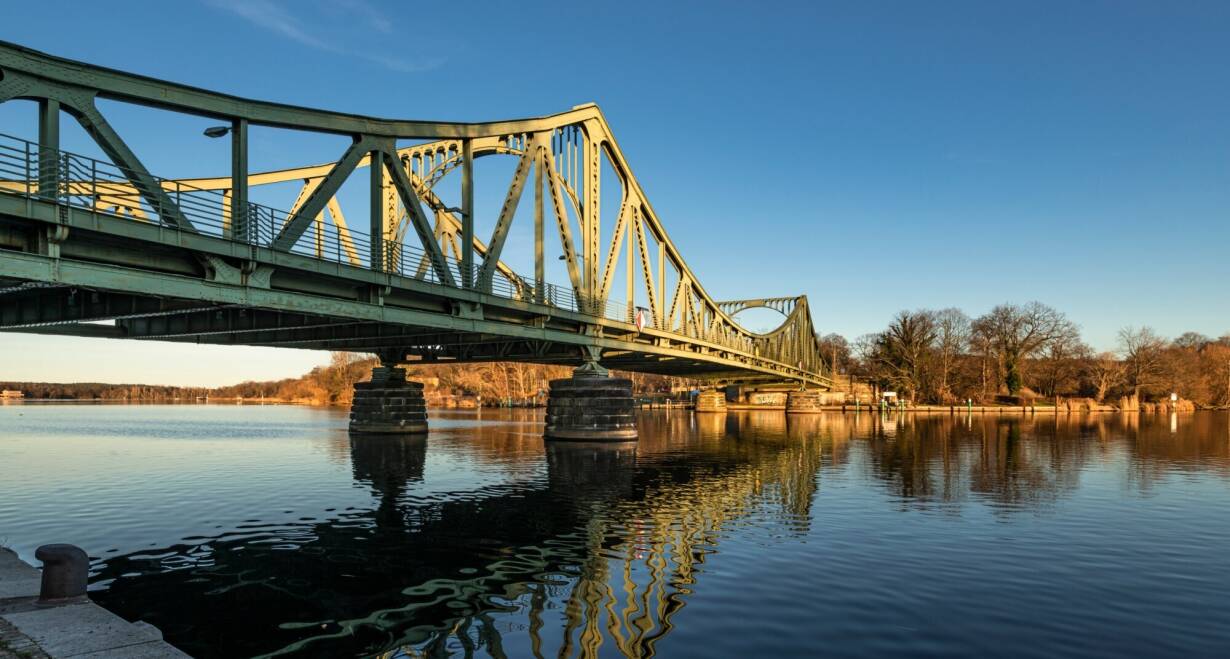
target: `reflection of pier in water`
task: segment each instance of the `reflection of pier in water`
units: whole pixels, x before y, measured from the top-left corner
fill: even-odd
[[[199,645],[185,648],[195,653],[255,654],[296,650],[325,655],[389,650],[396,647],[432,655],[448,645],[469,655],[480,648],[499,657],[504,650],[494,617],[511,612],[524,613],[534,653],[590,656],[605,642],[626,656],[651,656],[655,642],[668,633],[727,524],[752,512],[772,511],[793,534],[805,533],[822,458],[819,437],[789,436],[784,424],[766,424],[733,415],[715,424],[679,414],[645,415],[639,446],[545,445],[515,424],[465,428],[453,449],[482,451],[487,446],[546,456],[546,479],[529,477],[460,493],[418,496],[429,443],[444,440],[354,436],[347,440],[354,479],[373,490],[375,509],[346,512],[327,522],[253,526],[218,537],[189,539],[192,543],[110,559],[100,567],[98,578],[112,583],[97,599],[125,616],[145,619],[164,629],[173,643],[197,620],[210,620],[210,629],[263,628],[270,633],[250,646],[237,646],[234,638],[192,636]],[[561,616],[558,624],[546,624],[548,616]],[[161,606],[172,597],[177,607]]]

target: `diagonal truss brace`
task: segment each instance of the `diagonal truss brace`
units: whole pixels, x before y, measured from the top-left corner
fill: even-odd
[[[430,222],[426,217],[419,199],[404,168],[400,166],[401,162],[393,148],[393,143],[390,141],[379,150],[385,169],[390,174],[393,186],[397,192],[424,249],[430,259],[439,282],[456,287],[457,283],[450,270],[437,240]],[[373,162],[371,166],[376,167],[377,163]]]
[[[289,251],[335,195],[366,154],[379,146],[375,140],[369,138],[357,137],[338,162],[310,193],[307,198],[289,218],[272,245],[275,249]]]
[[[531,136],[520,157],[509,189],[504,202],[479,273],[478,281],[481,290],[492,291],[494,275],[514,216],[531,169],[538,153],[541,149],[540,141]]]
[[[0,79],[0,102],[13,98],[28,98],[55,101],[78,122],[104,153],[121,171],[145,201],[164,222],[183,230],[196,232],[195,228],[172,199],[96,107],[96,92],[74,86],[26,76],[16,72],[7,72]],[[49,145],[57,150],[59,145]]]

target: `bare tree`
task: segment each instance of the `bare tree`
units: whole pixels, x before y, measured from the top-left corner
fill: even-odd
[[[1099,403],[1103,402],[1108,392],[1122,380],[1124,372],[1123,364],[1113,352],[1102,352],[1090,360],[1088,370],[1089,378],[1094,388],[1096,401]]]
[[[937,379],[936,386],[936,399],[940,402],[952,401],[951,376],[955,368],[957,359],[968,350],[972,329],[971,319],[958,308],[946,308],[932,314],[936,330],[936,338],[935,342]]]
[[[841,374],[845,369],[848,373],[851,348],[847,340],[841,334],[831,333],[817,339],[823,357],[828,361],[834,375]],[[843,363],[847,368],[842,369]]]
[[[932,311],[902,311],[896,315],[885,332],[881,333],[876,341],[876,359],[885,369],[889,379],[912,398],[921,392],[925,383],[926,363],[934,347],[938,332]]]
[[[1212,342],[1212,339],[1200,333],[1190,331],[1182,334],[1172,342],[1174,346],[1178,348],[1198,350],[1207,344]]]
[[[1074,381],[1079,377],[1092,350],[1075,335],[1060,337],[1051,342],[1040,351],[1037,361],[1038,375],[1035,381],[1040,391],[1048,396],[1055,396],[1065,389],[1074,385]]]
[[[977,356],[979,376],[979,400],[985,401],[991,392],[991,382],[998,382],[999,376],[999,364],[995,350],[989,338],[978,331],[973,331],[969,341],[971,352]]]
[[[1211,393],[1209,403],[1215,403],[1224,406],[1230,406],[1230,342],[1224,343],[1219,342],[1206,345],[1201,352],[1202,360],[1205,365],[1204,369],[1208,383],[1207,389]]]
[[[1018,395],[1024,381],[1021,370],[1024,360],[1033,356],[1056,340],[1078,336],[1078,329],[1063,313],[1038,302],[1032,302],[1021,306],[1010,304],[999,305],[974,322],[974,331],[986,339],[988,344],[993,348],[1004,370],[1004,382],[1009,394]]]
[[[877,359],[879,333],[868,333],[858,337],[851,343],[852,357],[850,368],[850,373],[871,383],[877,387],[884,385],[885,381],[883,370]]]
[[[1129,326],[1119,331],[1119,351],[1125,362],[1128,384],[1133,387],[1134,395],[1139,396],[1144,388],[1154,384],[1162,372],[1161,359],[1166,342],[1149,327],[1134,328]]]

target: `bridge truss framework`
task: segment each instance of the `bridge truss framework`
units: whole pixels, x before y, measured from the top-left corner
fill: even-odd
[[[830,388],[806,297],[716,302],[706,292],[665,231],[596,105],[589,104],[549,117],[485,123],[396,121],[255,101],[80,63],[0,42],[0,101],[33,100],[38,106],[38,139],[0,135],[0,330],[101,337],[372,352],[422,362],[521,361],[577,365],[595,358],[608,368],[708,379],[718,382],[787,382],[809,387]],[[225,121],[231,144],[231,173],[219,178],[166,179],[155,176],[99,110],[99,98]],[[255,125],[348,136],[351,142],[335,162],[269,172],[248,172],[249,129]],[[475,234],[474,160],[492,155],[514,158],[517,165],[488,239]],[[516,213],[528,186],[533,210],[533,275],[516,273],[501,260]],[[348,223],[337,193],[361,169],[367,169],[369,199],[366,232]],[[61,114],[74,118],[107,157],[92,159],[60,149]],[[301,185],[295,204],[285,212],[250,201],[254,187],[290,182]],[[733,316],[753,306],[775,309],[786,317],[781,326],[767,334],[747,331]],[[545,282],[547,231],[558,236],[569,280],[567,287]],[[619,210],[615,218],[602,217],[602,161],[619,176]],[[451,208],[438,192],[441,179],[460,176],[460,202]],[[611,300],[622,261],[626,302]]]

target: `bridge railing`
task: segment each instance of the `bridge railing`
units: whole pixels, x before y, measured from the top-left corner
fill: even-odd
[[[0,133],[0,191],[23,194],[68,205],[154,223],[173,228],[211,235],[233,237],[229,195],[223,190],[201,189],[179,181],[150,176],[156,190],[143,190],[132,182],[142,177],[143,173],[130,171],[109,162],[69,152],[40,148],[36,143]],[[276,216],[277,211],[249,203],[251,215]],[[181,226],[180,218],[190,223],[190,227]]]
[[[0,192],[17,194],[124,218],[271,248],[292,214],[279,209],[249,202],[244,209],[233,209],[227,191],[198,188],[179,181],[155,176],[151,178],[165,196],[142,193],[132,182],[138,175],[106,161],[64,151],[40,148],[37,143],[0,133]],[[468,277],[462,277],[462,263],[446,257],[442,268],[450,271],[455,286],[466,281],[475,282],[468,288],[505,298],[543,304],[564,310],[625,322],[633,322],[634,310],[624,302],[588,298],[570,287],[541,282],[516,274],[495,273],[488,290],[479,289],[480,263]],[[366,232],[317,220],[289,250],[293,253],[372,270],[372,240]],[[444,284],[426,251],[397,241],[386,241],[382,250],[379,270],[438,284]],[[177,214],[191,225],[185,228],[177,220]]]

